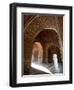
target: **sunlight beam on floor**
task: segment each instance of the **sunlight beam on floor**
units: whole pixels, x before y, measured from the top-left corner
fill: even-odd
[[[31,66],[31,67],[44,72],[51,74],[51,72],[45,67],[41,65],[34,62],[34,64],[32,61]]]

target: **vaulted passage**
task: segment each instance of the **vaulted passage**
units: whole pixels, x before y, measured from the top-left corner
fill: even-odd
[[[49,74],[54,73],[63,73],[63,49],[62,51],[63,45],[63,16],[42,16],[36,15],[38,16],[24,16],[25,29],[24,30],[24,74],[38,74],[51,73]]]

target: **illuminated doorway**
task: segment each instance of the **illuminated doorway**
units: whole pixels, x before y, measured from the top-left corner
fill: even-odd
[[[36,62],[40,64],[41,62],[42,64],[43,56],[43,50],[42,46],[40,42],[34,42],[33,46],[32,55],[32,62]]]

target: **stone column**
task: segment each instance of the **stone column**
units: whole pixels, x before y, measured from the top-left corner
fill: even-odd
[[[44,53],[45,60],[44,60],[47,65],[48,63],[48,52],[47,48],[48,50],[47,45],[46,43],[45,48],[45,55]]]

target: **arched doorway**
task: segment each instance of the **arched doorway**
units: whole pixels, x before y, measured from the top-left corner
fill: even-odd
[[[43,64],[43,48],[40,42],[34,42],[33,46],[32,53],[31,65],[32,69],[31,70],[30,69],[31,73],[35,74],[40,73],[51,73]],[[34,71],[34,69],[35,69],[35,70]]]
[[[35,62],[40,64],[41,62],[42,64],[43,56],[43,48],[40,42],[34,42],[32,52],[32,62]]]
[[[61,55],[60,50],[57,46],[53,45],[49,47],[48,50],[48,63],[53,63],[52,57],[53,59],[53,54],[56,54],[57,56],[58,62],[62,63],[60,62],[62,62],[61,57]]]
[[[51,68],[50,69],[51,72],[54,73],[63,73],[63,63],[62,62],[60,50],[57,46],[53,45],[49,47],[48,50],[48,62]]]

